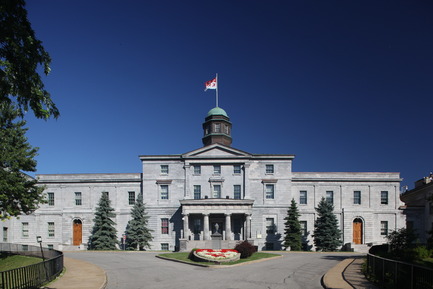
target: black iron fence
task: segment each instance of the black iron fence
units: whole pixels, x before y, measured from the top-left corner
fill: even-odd
[[[367,256],[367,270],[369,275],[375,279],[374,281],[381,285],[381,288],[410,289],[433,289],[433,269],[428,268],[404,262],[379,257],[369,253]]]
[[[45,248],[42,248],[42,253],[40,247],[28,245],[5,243],[0,243],[0,252],[4,255],[20,255],[38,257],[45,259],[42,262],[35,264],[11,270],[0,272],[0,289],[10,289],[39,288],[43,285],[55,279],[63,270],[63,253],[59,251]]]

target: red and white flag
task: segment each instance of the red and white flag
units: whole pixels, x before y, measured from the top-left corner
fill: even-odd
[[[217,89],[217,79],[215,78],[206,82],[205,83],[205,92],[208,89]]]

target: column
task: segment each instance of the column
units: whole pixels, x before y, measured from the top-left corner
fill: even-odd
[[[231,240],[231,214],[225,214],[225,240]]]
[[[183,219],[184,230],[184,234],[183,238],[185,239],[189,239],[189,234],[190,236],[189,229],[189,225],[188,221],[189,217],[189,214],[184,214],[182,219]]]
[[[209,234],[209,214],[203,214],[204,218],[204,224],[203,222],[204,230],[204,240],[208,240],[210,239]]]
[[[246,220],[245,224],[246,222],[245,233],[245,240],[247,240],[251,238],[251,214],[246,214]]]

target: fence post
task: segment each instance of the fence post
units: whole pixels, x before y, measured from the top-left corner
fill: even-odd
[[[411,289],[412,289],[416,288],[414,286],[415,281],[414,274],[414,267],[415,266],[411,265]]]

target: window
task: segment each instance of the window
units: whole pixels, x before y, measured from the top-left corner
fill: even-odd
[[[102,194],[105,194],[108,200],[109,198],[109,192],[105,191],[106,192],[102,192]]]
[[[29,237],[29,223],[27,222],[22,222],[22,237],[27,238]]]
[[[266,166],[266,174],[273,174],[274,172],[274,165],[270,164],[269,164],[267,165]]]
[[[48,222],[48,237],[50,238],[55,237],[55,226],[54,222]]]
[[[266,188],[265,197],[267,199],[274,199],[274,185],[272,184],[266,184]]]
[[[381,191],[381,204],[386,204],[384,205],[388,204],[388,191]]]
[[[161,185],[160,187],[160,191],[161,195],[160,193],[161,200],[168,200],[169,198],[169,190],[168,185]]]
[[[55,201],[54,194],[53,192],[48,192],[48,204],[49,206],[53,206],[55,205]]]
[[[221,185],[213,185],[213,198],[221,198]]]
[[[274,218],[266,218],[266,233],[269,234],[273,234],[275,233],[275,229]]]
[[[82,205],[82,196],[81,192],[75,192],[75,205],[80,206]]]
[[[7,227],[3,227],[3,242],[7,242],[8,240],[8,229]]]
[[[213,174],[218,175],[222,174],[221,173],[221,166],[219,165],[214,165],[213,168],[214,166],[214,170]]]
[[[53,250],[54,248],[53,244],[47,244],[47,248],[50,250]]]
[[[201,199],[201,185],[194,185],[194,199]]]
[[[301,236],[306,237],[307,235],[307,221],[300,221],[300,224]]]
[[[241,185],[234,185],[233,187],[234,195],[234,199],[241,199]]]
[[[241,165],[234,165],[233,169],[233,173],[236,174],[241,174]]]
[[[387,236],[388,234],[388,221],[381,221],[381,235],[383,236]]]
[[[169,244],[167,243],[161,243],[161,250],[166,251],[170,250],[169,249]]]
[[[326,191],[326,201],[330,203],[331,204],[333,204],[333,191]]]
[[[134,205],[135,203],[135,193],[134,191],[130,191],[129,193],[128,191],[128,204],[130,205]]]
[[[167,165],[161,165],[161,174],[165,174],[165,175],[169,173],[169,166]]]
[[[220,123],[216,123],[215,126],[215,131],[216,133],[220,133],[221,131],[221,124]]]
[[[162,218],[161,221],[161,234],[169,234],[169,219],[167,218]]]
[[[28,245],[22,245],[22,250],[24,251],[28,251]]]
[[[306,205],[307,203],[307,191],[300,191],[300,196],[299,203],[303,205]]]
[[[194,165],[194,175],[200,175],[201,173],[201,166],[199,165]]]
[[[361,203],[361,192],[359,191],[354,191],[354,199],[353,203],[356,204],[360,205]]]

